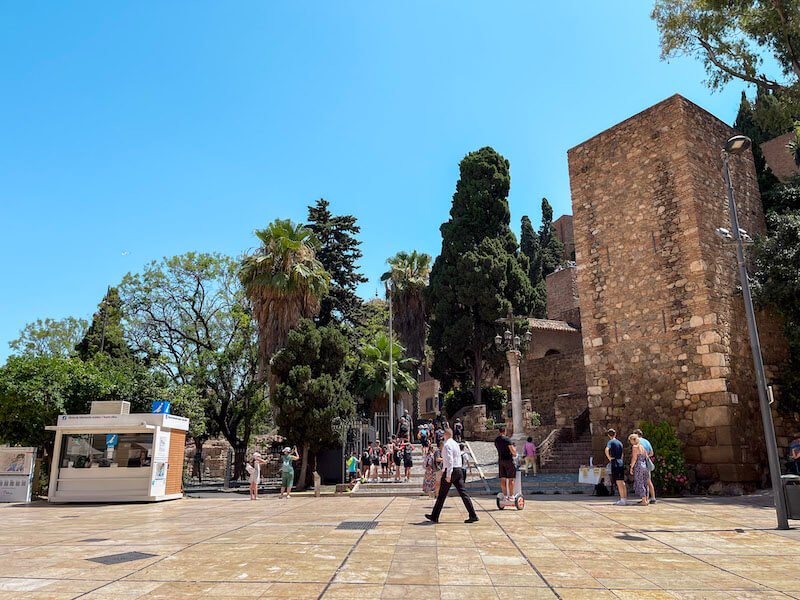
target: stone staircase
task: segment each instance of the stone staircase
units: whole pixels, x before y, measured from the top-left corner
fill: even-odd
[[[570,435],[563,434],[556,441],[548,459],[539,467],[539,472],[543,474],[577,474],[580,466],[589,464],[589,458],[592,454],[592,441],[590,432],[586,431],[573,441]]]

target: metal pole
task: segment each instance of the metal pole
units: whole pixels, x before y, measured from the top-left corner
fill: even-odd
[[[389,298],[389,414],[389,430],[388,437],[390,438],[395,431],[394,422],[394,401],[393,378],[393,326],[392,303],[392,289],[387,285],[387,290]]]
[[[724,174],[733,235],[736,243],[736,253],[745,311],[757,383],[758,394],[765,437],[771,481],[777,516],[778,529],[785,530],[789,529],[786,505],[781,482],[781,472],[773,421],[769,402],[759,337],[753,306],[746,264],[745,264],[743,243],[739,227],[738,217],[729,167],[729,154],[723,151]]]

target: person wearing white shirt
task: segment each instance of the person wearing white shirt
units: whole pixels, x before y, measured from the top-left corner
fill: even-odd
[[[443,467],[444,471],[436,503],[431,514],[426,514],[425,517],[436,524],[451,486],[455,486],[461,498],[468,513],[468,517],[464,522],[469,524],[479,520],[471,500],[464,489],[464,478],[460,448],[458,444],[452,439],[453,433],[450,428],[446,428],[444,432],[445,442],[443,446]]]

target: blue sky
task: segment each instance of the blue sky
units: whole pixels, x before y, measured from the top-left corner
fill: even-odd
[[[716,95],[705,88],[703,66],[690,59],[662,63],[649,2],[450,2],[213,2],[121,3],[8,2],[0,4],[0,275],[0,359],[8,354],[7,344],[27,322],[44,317],[91,316],[106,287],[153,259],[194,250],[239,254],[255,245],[253,231],[277,217],[304,220],[307,205],[324,196],[335,212],[356,214],[363,231],[363,272],[372,279],[359,292],[373,296],[387,257],[400,250],[440,251],[439,225],[447,218],[461,158],[470,151],[489,144],[510,159],[512,226],[526,213],[539,225],[541,197],[549,197],[557,215],[571,211],[566,151],[594,134],[677,92],[731,123],[743,88],[735,83]]]

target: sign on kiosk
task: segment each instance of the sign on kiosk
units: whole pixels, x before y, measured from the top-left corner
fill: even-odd
[[[26,447],[0,447],[0,502],[30,502],[36,452],[36,448]]]

